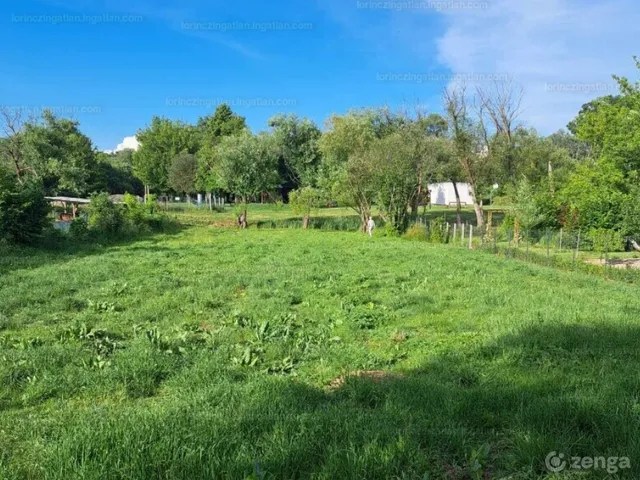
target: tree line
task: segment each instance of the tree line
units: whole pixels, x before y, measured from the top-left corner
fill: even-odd
[[[469,88],[459,84],[444,91],[441,113],[427,112],[418,107],[412,109],[366,108],[328,117],[323,130],[309,119],[283,113],[270,118],[265,132],[252,133],[243,118],[224,105],[192,124],[156,116],[136,134],[141,148],[110,154],[98,152],[76,122],[45,112],[41,118],[23,121],[18,112],[2,110],[4,136],[0,141],[0,164],[5,180],[18,186],[36,183],[47,193],[87,195],[93,192],[176,193],[189,195],[197,192],[233,195],[244,206],[266,192],[280,196],[304,217],[305,227],[314,210],[332,201],[353,208],[360,217],[363,228],[375,205],[391,231],[403,233],[426,200],[430,182],[468,183],[478,225],[485,224],[485,206],[492,192],[509,213],[508,218],[524,228],[581,228],[612,231],[629,236],[640,234],[640,208],[638,204],[640,159],[640,85],[614,75],[621,89],[618,95],[598,98],[584,105],[566,129],[545,137],[520,123],[522,90],[512,82],[497,82],[488,87]]]

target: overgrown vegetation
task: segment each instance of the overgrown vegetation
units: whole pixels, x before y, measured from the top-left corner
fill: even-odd
[[[31,179],[21,184],[13,175],[3,172],[0,168],[0,241],[5,240],[11,243],[22,244],[33,244],[41,238],[43,231],[49,223],[47,216],[49,212],[49,206],[44,198],[42,185],[37,181]]]
[[[279,114],[268,120],[269,131],[252,134],[243,118],[234,113],[228,105],[219,105],[213,114],[200,118],[195,125],[158,117],[138,132],[139,150],[105,154],[95,152],[89,138],[81,133],[77,122],[59,118],[47,111],[38,121],[23,121],[18,112],[4,109],[1,116],[7,137],[0,139],[1,168],[13,172],[18,185],[40,183],[47,194],[88,195],[101,192],[138,193],[143,182],[145,195],[203,194],[209,203],[212,196],[241,204],[243,224],[247,224],[247,206],[255,201],[288,202],[290,198],[308,226],[311,212],[324,203],[352,208],[360,219],[361,231],[375,208],[386,223],[384,229],[389,235],[402,235],[417,216],[419,205],[428,203],[428,185],[433,182],[467,183],[478,228],[486,222],[486,204],[495,197],[510,212],[515,228],[525,232],[545,228],[592,231],[606,230],[630,240],[639,239],[638,165],[637,112],[640,105],[640,86],[617,76],[621,94],[599,98],[585,105],[566,130],[545,137],[519,123],[522,90],[513,82],[500,82],[471,91],[455,84],[444,93],[442,114],[416,110],[391,111],[387,108],[367,108],[329,117],[324,132],[309,120],[292,114]],[[457,211],[461,213],[460,196],[456,187]]]
[[[632,324],[640,309],[634,287],[447,247],[343,233],[247,230],[240,236],[231,230],[196,229],[71,256],[68,252],[15,252],[0,257],[0,432],[0,472],[6,478],[248,478],[260,475],[264,478],[503,478],[518,471],[518,478],[542,478],[545,474],[544,458],[552,450],[587,456],[639,456],[636,395],[639,333]],[[634,470],[619,470],[619,478],[634,478]],[[606,472],[591,471],[596,479]]]

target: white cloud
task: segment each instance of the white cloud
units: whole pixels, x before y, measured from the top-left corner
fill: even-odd
[[[640,19],[638,0],[483,0],[468,2],[395,2],[318,0],[333,21],[341,25],[353,38],[362,42],[364,48],[376,50],[379,66],[393,64],[394,53],[411,56],[415,59],[413,72],[417,74],[431,72],[439,74],[442,68],[450,71],[450,79],[464,79],[470,87],[476,81],[497,76],[510,78],[524,88],[522,122],[546,135],[564,126],[576,116],[583,104],[599,96],[619,93],[611,74],[627,76],[635,81],[637,74],[632,56],[640,53],[635,37]],[[357,8],[357,4],[386,5],[416,5],[408,9]],[[441,98],[433,98],[433,107],[441,107]],[[464,4],[476,7],[461,8]],[[442,5],[439,9],[430,7]]]
[[[109,154],[118,152],[126,149],[130,149],[136,151],[137,151],[140,146],[140,144],[137,140],[135,136],[130,136],[124,138],[122,143],[118,144],[115,150],[105,150],[104,152]]]
[[[577,113],[583,104],[599,96],[618,93],[617,86],[611,75],[616,74],[636,77],[633,55],[638,53],[632,32],[636,31],[640,13],[636,0],[599,0],[588,2],[577,0],[541,0],[533,1],[491,0],[487,8],[472,11],[452,10],[443,13],[446,29],[444,34],[436,40],[439,60],[456,74],[503,73],[511,75],[524,89],[522,121],[544,133],[549,133],[565,126]]]

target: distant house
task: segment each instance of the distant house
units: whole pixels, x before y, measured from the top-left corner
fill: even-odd
[[[452,206],[456,206],[456,197],[453,183],[449,182],[433,184],[429,184],[430,198],[431,205]],[[456,183],[457,188],[462,206],[468,206],[473,204],[470,186],[466,183]]]

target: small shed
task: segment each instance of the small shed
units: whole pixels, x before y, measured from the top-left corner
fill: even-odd
[[[443,182],[445,183],[430,184],[428,188],[430,192],[430,202],[432,205],[447,206],[456,206],[456,196],[454,186],[452,182]],[[457,188],[462,206],[473,205],[470,186],[466,183],[456,183]]]
[[[79,205],[86,205],[90,203],[90,199],[86,199],[70,197],[59,196],[57,197],[44,197],[54,206],[58,206],[64,208],[64,212],[60,216],[60,220],[67,221],[76,218],[77,213],[77,209]],[[69,205],[72,212],[70,217],[68,211]]]

